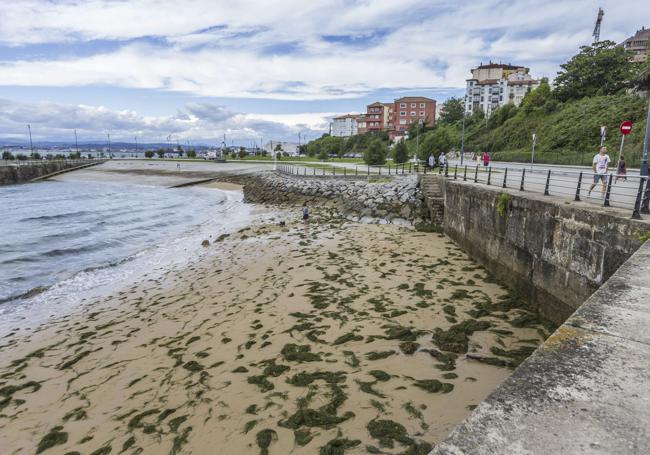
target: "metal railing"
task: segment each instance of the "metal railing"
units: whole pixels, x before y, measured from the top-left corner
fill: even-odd
[[[632,218],[641,220],[641,214],[649,214],[650,190],[650,182],[648,178],[633,174],[627,175],[618,175],[611,173],[601,175],[590,172],[559,168],[542,168],[537,166],[471,165],[448,164],[443,167],[432,168],[416,163],[403,163],[405,164],[376,166],[362,165],[346,166],[279,164],[277,170],[284,174],[308,177],[367,178],[373,177],[416,174],[421,175],[434,173],[455,180],[507,189],[537,193],[546,196],[556,196],[601,205],[605,207],[615,207],[632,210]]]

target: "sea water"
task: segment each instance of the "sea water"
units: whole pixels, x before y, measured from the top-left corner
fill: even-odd
[[[176,188],[144,185],[127,181],[112,182],[100,179],[55,181],[0,187],[0,335],[15,326],[34,325],[52,316],[74,311],[83,299],[99,288],[113,287],[126,280],[135,281],[145,273],[180,265],[201,255],[201,240],[245,225],[249,222],[250,208],[243,203],[241,192],[196,187]]]

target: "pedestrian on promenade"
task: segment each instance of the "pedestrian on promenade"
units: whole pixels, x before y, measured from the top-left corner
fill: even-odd
[[[444,152],[441,152],[441,153],[438,160],[441,167],[444,168],[446,164],[446,156]]]
[[[490,156],[488,152],[486,151],[485,150],[482,156],[483,164],[486,168],[489,164],[490,160]]]
[[[602,195],[604,198],[606,191],[606,177],[611,160],[607,153],[607,148],[603,146],[600,148],[599,153],[595,155],[592,161],[592,169],[594,173],[593,182],[588,192],[588,196],[590,196],[592,191],[598,182],[601,181],[602,189]]]
[[[303,205],[302,211],[303,215],[303,221],[306,225],[308,223],[309,219],[309,209],[306,202]]]
[[[616,178],[615,181],[616,183],[620,177],[622,179],[627,182],[626,171],[626,164],[624,156],[621,155],[619,160]]]
[[[432,152],[428,159],[428,164],[430,168],[434,168],[436,163],[436,161],[435,157]]]
[[[180,170],[180,163],[177,163],[177,170]]]

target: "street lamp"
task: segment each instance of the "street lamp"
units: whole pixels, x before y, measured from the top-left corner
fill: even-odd
[[[643,152],[641,165],[640,170],[640,176],[648,176],[649,172],[648,165],[648,152],[650,136],[650,95],[649,98],[648,112],[646,126],[645,137],[643,147]]]
[[[461,166],[463,165],[464,161],[464,144],[465,124],[465,108],[463,105],[462,129],[461,136],[461,151],[460,149],[461,158],[460,162]]]

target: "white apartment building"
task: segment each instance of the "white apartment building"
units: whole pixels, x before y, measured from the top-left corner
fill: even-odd
[[[330,124],[331,130],[331,135],[335,137],[347,137],[358,134],[358,121],[359,115],[349,114],[340,116],[336,117],[335,116]]]
[[[539,81],[532,78],[529,72],[529,68],[507,64],[497,64],[491,63],[480,66],[471,70],[473,76],[467,81],[465,100],[465,111],[469,116],[479,108],[489,117],[494,110],[507,103],[513,103],[518,107],[527,93],[539,86]]]

